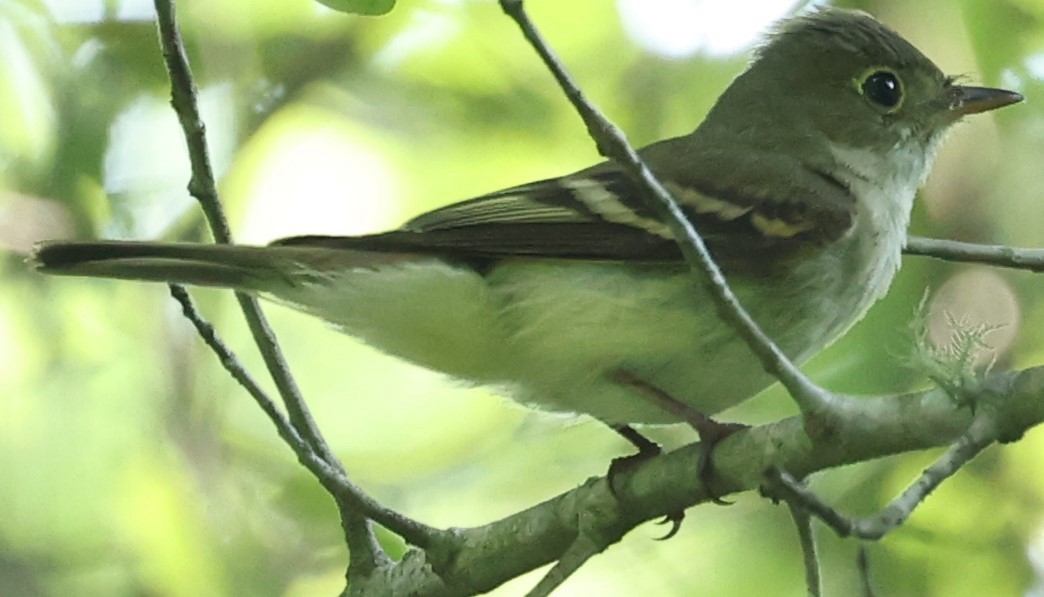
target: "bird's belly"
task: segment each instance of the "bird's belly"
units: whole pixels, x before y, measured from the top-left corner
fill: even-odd
[[[747,399],[774,382],[747,345],[719,315],[711,297],[684,267],[643,265],[631,268],[617,264],[547,262],[503,264],[489,276],[490,284],[505,306],[504,329],[511,330],[506,353],[513,356],[504,377],[519,382],[511,384],[515,399],[544,408],[590,414],[607,422],[650,423],[677,422],[660,408],[612,380],[614,372],[623,371],[710,415]],[[853,325],[889,283],[895,270],[874,251],[830,251],[803,261],[799,269],[778,271],[771,281],[734,280],[733,290],[761,327],[790,358],[802,363]]]
[[[744,341],[719,317],[711,299],[684,268],[647,266],[632,269],[616,264],[572,264],[533,262],[500,266],[490,277],[490,283],[506,304],[505,327],[511,330],[508,353],[513,357],[504,376],[520,382],[509,384],[516,399],[546,409],[587,413],[609,423],[659,423],[678,422],[658,407],[612,379],[616,372],[626,372],[703,412],[711,414],[746,399],[772,383]],[[787,335],[783,348],[792,356],[802,356],[816,340],[801,334]],[[755,315],[776,315],[776,309],[762,311],[755,306]],[[796,326],[808,326],[807,320],[787,322]],[[774,320],[769,327],[776,330],[784,326]]]

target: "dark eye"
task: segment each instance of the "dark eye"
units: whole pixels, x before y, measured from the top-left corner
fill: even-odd
[[[872,102],[887,109],[892,109],[898,106],[902,99],[902,88],[899,80],[894,73],[884,70],[879,70],[871,73],[864,80],[861,86],[861,90],[864,96]]]

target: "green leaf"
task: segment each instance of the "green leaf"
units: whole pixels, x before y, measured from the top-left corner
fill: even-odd
[[[395,0],[315,0],[318,2],[334,10],[347,13],[374,16],[384,15],[391,11],[395,4]]]

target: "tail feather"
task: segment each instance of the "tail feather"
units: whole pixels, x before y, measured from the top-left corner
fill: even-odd
[[[405,255],[345,249],[338,250],[300,247],[220,245],[111,241],[107,242],[48,242],[38,245],[27,261],[40,271],[49,274],[177,283],[267,291],[281,284],[292,284],[310,277],[321,277],[326,272],[356,268],[369,268],[403,259]]]

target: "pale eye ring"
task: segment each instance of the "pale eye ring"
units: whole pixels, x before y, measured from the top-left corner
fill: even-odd
[[[892,71],[885,69],[875,69],[864,77],[860,85],[860,92],[872,103],[889,111],[893,111],[899,107],[903,98],[903,88],[898,76]]]

